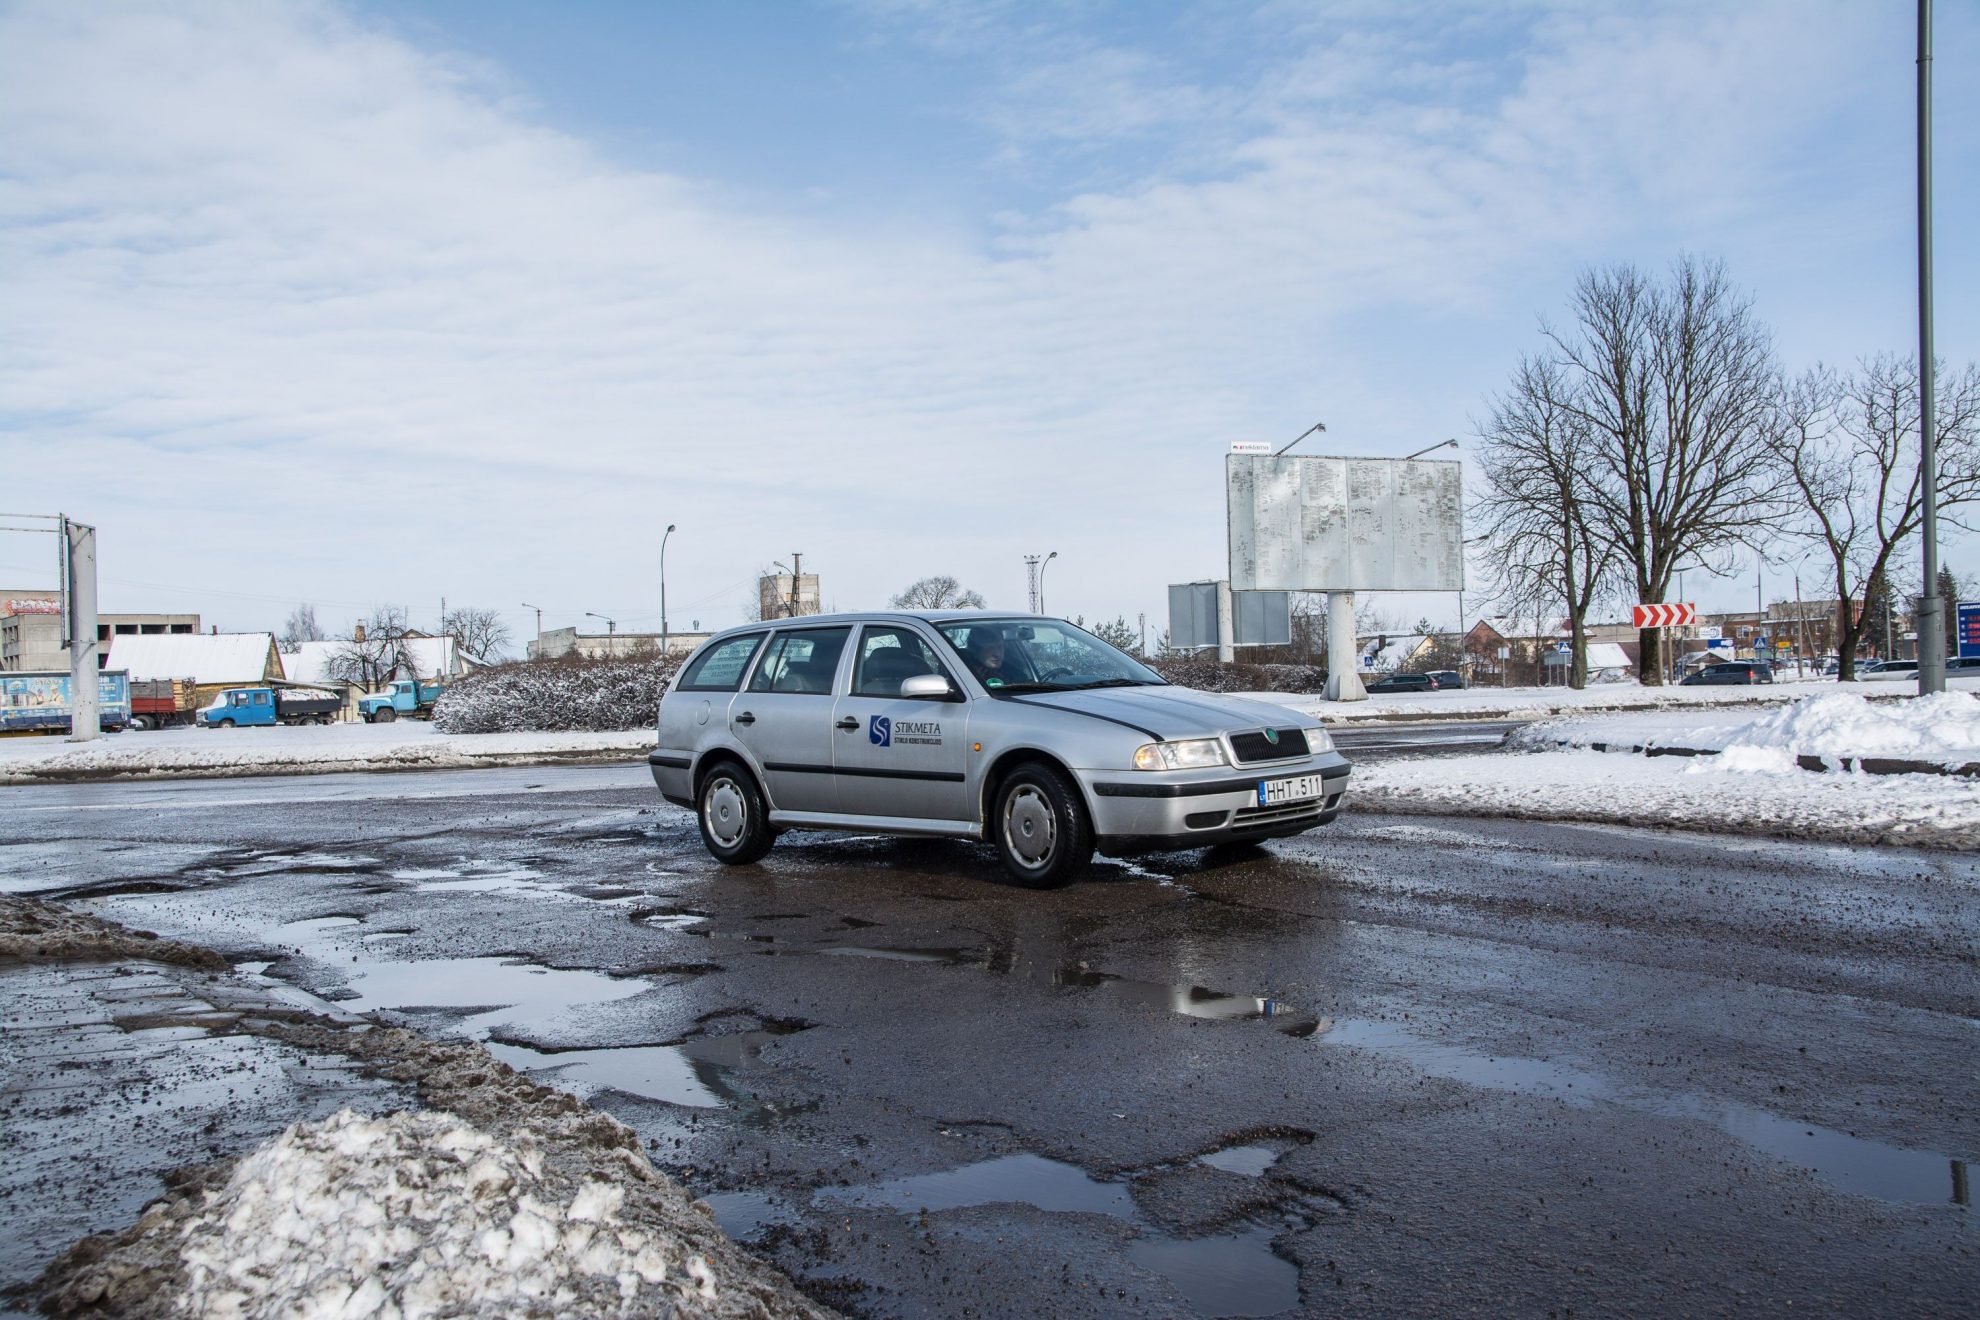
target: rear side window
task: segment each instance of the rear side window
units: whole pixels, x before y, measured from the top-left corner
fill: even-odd
[[[764,633],[742,635],[712,644],[691,663],[678,686],[678,690],[699,691],[735,691],[739,687],[742,675],[763,639]]]
[[[778,634],[750,681],[750,691],[826,695],[831,693],[840,657],[850,634],[849,627],[782,632]]]
[[[869,626],[863,631],[852,690],[855,695],[879,697],[899,697],[902,682],[911,677],[932,674],[948,676],[931,645],[910,628],[890,626]]]

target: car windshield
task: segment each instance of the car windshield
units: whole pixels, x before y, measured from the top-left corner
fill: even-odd
[[[937,629],[979,681],[994,692],[1047,691],[1164,684],[1165,680],[1149,668],[1085,630],[1060,620],[1002,619],[971,620],[940,623]]]

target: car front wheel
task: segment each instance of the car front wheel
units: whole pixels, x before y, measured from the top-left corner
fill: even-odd
[[[702,782],[697,802],[697,815],[703,843],[712,856],[724,864],[741,865],[756,862],[768,852],[775,838],[768,825],[766,803],[752,776],[733,762],[724,762],[712,769]]]
[[[1083,873],[1091,858],[1094,846],[1091,823],[1076,787],[1056,768],[1037,761],[1019,766],[1000,784],[993,805],[990,833],[1008,875],[1019,884],[1034,888],[1056,888],[1072,882]]]

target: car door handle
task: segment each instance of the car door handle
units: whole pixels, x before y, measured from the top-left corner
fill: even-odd
[[[860,727],[859,722],[855,717],[847,716],[837,720],[835,728],[846,731],[855,731]]]
[[[735,723],[743,725],[751,725],[756,721],[752,712],[745,711],[735,717]]]

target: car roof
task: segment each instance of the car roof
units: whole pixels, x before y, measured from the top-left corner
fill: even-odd
[[[1013,612],[962,609],[958,610],[898,610],[843,612],[789,617],[739,624],[715,634],[716,638],[771,628],[848,625],[869,622],[891,622],[914,621],[937,624],[961,621],[1000,622],[1065,622],[1053,616]]]

